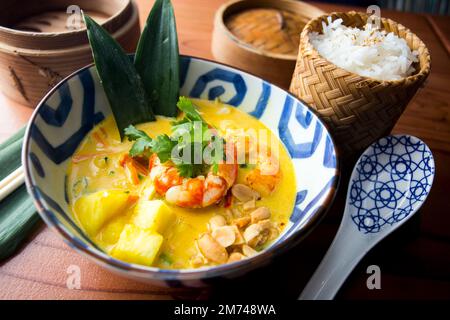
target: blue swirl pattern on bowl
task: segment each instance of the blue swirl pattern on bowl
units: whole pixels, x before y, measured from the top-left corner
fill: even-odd
[[[112,113],[94,67],[90,66],[78,71],[64,80],[43,99],[29,123],[23,151],[23,161],[26,171],[26,183],[40,214],[47,224],[57,230],[69,245],[98,263],[123,275],[145,281],[172,286],[203,286],[212,280],[225,277],[235,277],[267,263],[278,253],[298,242],[306,233],[307,229],[313,227],[333,199],[339,175],[336,151],[332,139],[323,124],[307,106],[285,91],[245,72],[213,62],[196,58],[181,57],[181,94],[194,98],[211,99],[217,98],[258,118],[282,140],[294,163],[297,187],[296,205],[289,224],[278,240],[260,254],[250,259],[222,266],[183,270],[167,270],[130,264],[114,259],[98,249],[76,224],[69,213],[66,189],[66,172],[70,159],[85,136],[92,128]]]

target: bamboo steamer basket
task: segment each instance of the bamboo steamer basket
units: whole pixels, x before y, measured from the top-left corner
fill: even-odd
[[[0,7],[0,80],[2,84],[1,89],[6,96],[24,105],[35,107],[45,94],[62,79],[76,70],[92,62],[92,55],[83,23],[78,30],[71,30],[66,27],[66,23],[69,16],[68,10],[69,6],[75,5],[91,16],[111,33],[127,52],[134,52],[140,35],[139,15],[136,4],[131,0],[47,0],[43,1],[25,0],[21,1],[9,0],[2,0]]]
[[[272,19],[250,14],[242,26],[249,30],[246,36],[251,41],[245,41],[230,30],[227,25],[227,21],[234,16],[252,9],[271,9],[278,11],[281,15],[285,12],[287,12],[302,24],[296,37],[298,37],[303,26],[311,19],[325,13],[323,11],[313,6],[300,1],[280,0],[235,0],[224,4],[216,11],[212,41],[212,52],[215,59],[220,62],[225,63],[249,72],[287,89],[289,86],[296,62],[298,46],[296,44],[293,52],[284,53],[274,52],[252,45],[251,42],[255,42],[259,39],[266,38],[273,36],[270,40],[274,42],[278,41],[280,46],[290,39],[277,39],[276,20],[274,25]],[[284,27],[281,20],[280,28]],[[275,42],[274,46],[278,46]]]
[[[411,49],[419,52],[419,62],[414,65],[416,72],[412,75],[400,80],[383,81],[361,76],[338,67],[319,55],[310,42],[309,36],[311,32],[321,32],[322,28],[321,24],[329,15],[334,19],[342,18],[344,25],[354,27],[363,27],[366,23],[369,15],[352,11],[347,13],[331,13],[312,20],[305,26],[301,35],[298,59],[290,87],[290,92],[302,99],[314,109],[322,120],[326,123],[342,155],[349,158],[358,154],[379,138],[389,134],[399,118],[418,89],[424,83],[430,72],[430,55],[426,46],[417,36],[404,26],[389,19],[381,18],[380,27],[388,32],[392,32],[405,40]]]

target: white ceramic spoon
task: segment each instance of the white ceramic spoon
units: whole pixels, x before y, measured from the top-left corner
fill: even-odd
[[[359,159],[353,171],[349,185],[343,218],[337,234],[324,258],[300,296],[300,300],[327,299],[333,299],[339,289],[353,269],[366,253],[376,244],[410,218],[421,206],[428,195],[433,181],[435,170],[434,160],[431,152],[425,143],[415,137],[403,135],[383,137],[367,149]]]

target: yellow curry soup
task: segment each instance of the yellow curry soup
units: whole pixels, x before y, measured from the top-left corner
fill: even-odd
[[[126,140],[121,141],[113,117],[108,117],[88,134],[73,157],[68,170],[67,190],[74,219],[99,247],[112,256],[128,262],[168,269],[184,269],[233,262],[253,255],[270,245],[286,227],[293,209],[296,191],[294,168],[288,153],[278,139],[271,139],[277,143],[270,148],[276,148],[280,171],[276,185],[267,192],[251,182],[251,176],[255,166],[242,164],[238,166],[236,180],[222,201],[205,207],[195,208],[180,207],[169,202],[155,190],[154,183],[147,167],[138,160],[130,173],[128,153],[133,143]],[[261,130],[273,135],[259,120],[239,110],[216,101],[193,100],[204,120],[224,135],[227,129]],[[172,118],[157,117],[157,121],[139,125],[136,127],[152,137],[162,134],[170,135]]]

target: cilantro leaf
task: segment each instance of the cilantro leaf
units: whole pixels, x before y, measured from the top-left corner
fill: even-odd
[[[168,135],[164,134],[165,135],[160,135],[155,138],[152,143],[151,150],[152,152],[157,154],[159,159],[162,163],[166,162],[171,159],[172,151],[177,145],[177,142],[172,140]]]
[[[181,177],[184,177],[189,178],[193,177],[193,166],[189,164],[179,164],[177,165],[176,166],[178,171]]]
[[[138,139],[133,145],[129,152],[129,153],[131,157],[136,157],[145,154],[147,150],[151,148],[151,142],[149,142],[144,139]]]
[[[182,122],[184,123],[179,122],[175,124],[173,122],[172,125],[172,136],[176,139],[177,139],[184,136],[185,134],[189,134],[190,135],[193,130],[193,124],[190,122]]]
[[[182,112],[184,112],[186,118],[191,121],[199,121],[204,122],[203,118],[200,115],[196,109],[192,101],[186,97],[180,96],[177,106]]]
[[[129,141],[136,141],[133,145],[129,152],[130,156],[134,157],[147,153],[147,152],[152,146],[152,140],[144,131],[136,129],[134,126],[131,125],[125,129],[124,132]]]
[[[129,139],[129,141],[137,140],[141,138],[148,139],[152,140],[151,139],[144,131],[138,129],[132,125],[129,125],[128,127],[124,129],[125,136]]]
[[[185,97],[181,97],[177,105],[184,114],[184,118],[172,122],[172,134],[169,138],[167,134],[159,135],[152,140],[146,133],[131,126],[125,129],[125,134],[130,141],[136,141],[129,152],[132,157],[141,156],[148,157],[155,152],[162,163],[172,161],[181,176],[188,178],[204,175],[211,167],[214,173],[218,173],[218,166],[224,158],[223,145],[222,148],[218,148],[217,143],[224,143],[223,138],[219,137],[214,129],[201,117],[192,101]],[[205,151],[210,147],[211,159],[207,160],[203,158]]]

